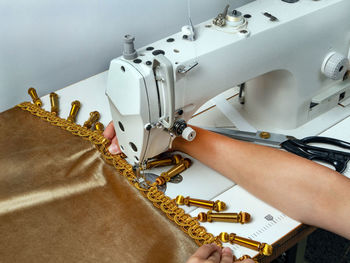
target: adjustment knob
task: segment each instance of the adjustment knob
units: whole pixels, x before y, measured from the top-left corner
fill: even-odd
[[[137,58],[137,53],[134,47],[134,42],[135,38],[133,36],[129,35],[125,35],[124,38],[124,44],[123,57],[128,60],[131,60]]]
[[[231,10],[231,11],[227,13],[226,18],[226,22],[229,26],[233,26],[235,27],[243,24],[244,23],[244,19],[241,12],[240,12],[236,10]]]
[[[188,141],[192,141],[196,136],[196,131],[194,130],[190,127],[186,127],[183,131],[182,133],[182,137],[186,140]]]
[[[322,67],[321,69],[323,74],[327,77],[331,79],[336,80],[342,79],[344,75],[347,71],[349,67],[349,62],[348,58],[336,52],[331,52],[331,53],[327,55],[323,62]]]

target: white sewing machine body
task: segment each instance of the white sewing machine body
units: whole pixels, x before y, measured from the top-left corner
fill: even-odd
[[[350,0],[326,0],[318,1],[304,0],[293,3],[287,3],[280,0],[258,0],[237,9],[243,14],[250,14],[252,18],[246,19],[237,27],[228,26],[218,27],[210,20],[195,26],[196,37],[195,41],[185,40],[181,32],[137,50],[138,58],[130,60],[120,57],[113,60],[110,67],[106,92],[110,102],[111,112],[119,142],[124,153],[135,163],[152,157],[167,150],[174,135],[173,123],[180,119],[189,120],[195,111],[204,103],[213,97],[234,86],[245,83],[245,102],[242,106],[242,114],[250,124],[261,130],[288,129],[296,128],[337,105],[339,101],[350,96],[350,80],[342,80],[349,68],[348,61],[350,42]],[[335,65],[326,62],[334,53],[343,55]],[[323,73],[325,67],[329,67],[336,81]],[[277,17],[278,21],[271,21],[264,13]],[[166,54],[152,55],[155,50],[162,50]]]

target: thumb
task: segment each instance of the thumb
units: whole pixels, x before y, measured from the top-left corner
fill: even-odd
[[[238,263],[255,263],[255,261],[251,259],[246,259],[242,261],[238,261],[234,263],[240,262]]]
[[[228,247],[224,247],[226,248],[223,248],[222,252],[221,261],[220,263],[232,263],[233,261],[233,255],[232,250]]]

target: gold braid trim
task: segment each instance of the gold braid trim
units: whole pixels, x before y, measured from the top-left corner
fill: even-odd
[[[177,224],[181,230],[191,237],[199,246],[210,243],[215,243],[222,248],[222,242],[212,234],[207,232],[205,228],[199,225],[198,220],[185,213],[185,212],[182,208],[178,207],[174,200],[167,196],[162,192],[158,190],[156,186],[152,186],[148,189],[141,188],[137,181],[131,165],[125,160],[125,154],[113,155],[108,152],[109,140],[104,137],[101,132],[88,129],[75,123],[70,122],[57,116],[53,113],[47,111],[29,102],[24,102],[16,106],[23,110],[27,111],[36,116],[75,135],[89,141],[94,144],[108,164],[109,163],[113,165],[119,174],[123,176],[146,198],[156,207],[162,211],[169,219]]]

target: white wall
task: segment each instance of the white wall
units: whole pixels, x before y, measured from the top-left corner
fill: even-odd
[[[31,100],[26,90],[31,86],[36,87],[39,97],[46,94],[108,69],[109,61],[121,54],[121,37],[127,33],[136,36],[136,48],[147,44],[180,30],[181,26],[187,23],[187,0],[123,0],[62,0],[58,1],[36,0],[0,0],[0,112],[25,100]],[[191,0],[191,9],[193,24],[198,23],[213,17],[223,10],[224,6],[229,2],[233,7],[250,0]]]

